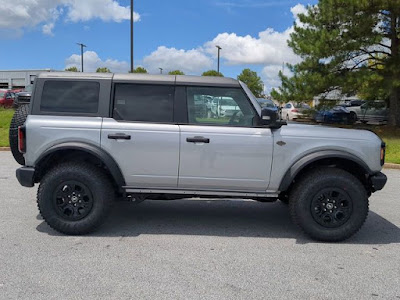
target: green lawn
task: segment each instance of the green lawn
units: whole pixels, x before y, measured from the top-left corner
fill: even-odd
[[[356,125],[355,128],[368,129],[373,130],[377,134],[386,142],[387,146],[386,158],[386,162],[391,163],[395,163],[400,164],[400,128],[396,128],[385,126],[378,126]],[[13,109],[6,109],[0,108],[0,147],[4,147],[9,146],[8,134],[9,126],[11,119],[13,115],[14,111]],[[199,123],[207,122],[209,119],[198,119]],[[225,124],[227,120],[221,118],[220,122]],[[349,128],[349,126],[339,126],[344,127]],[[215,122],[215,119],[209,121]]]
[[[8,109],[0,108],[0,147],[4,147],[9,146],[9,140],[8,136],[9,132],[9,127],[14,111],[13,109]]]
[[[385,126],[376,126],[371,129],[384,140],[387,146],[386,155],[386,162],[391,163],[395,163],[400,164],[400,128],[396,128]]]

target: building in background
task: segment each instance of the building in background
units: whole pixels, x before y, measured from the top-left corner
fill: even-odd
[[[23,89],[32,84],[33,84],[34,80],[38,74],[45,72],[50,72],[55,71],[50,69],[41,69],[36,70],[16,70],[4,71],[0,70],[0,89]]]

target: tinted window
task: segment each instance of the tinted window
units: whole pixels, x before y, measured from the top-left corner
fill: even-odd
[[[70,81],[46,81],[44,85],[41,102],[41,111],[52,112],[86,113],[98,113],[98,108],[100,84],[98,82]]]
[[[175,89],[173,86],[151,85],[129,84],[117,84],[115,87],[114,118],[118,120],[135,121],[161,123],[169,123],[173,122],[173,106]]]
[[[254,121],[255,114],[247,97],[241,89],[233,88],[218,88],[196,87],[187,87],[188,117],[190,124],[203,124],[227,126],[252,126]]]

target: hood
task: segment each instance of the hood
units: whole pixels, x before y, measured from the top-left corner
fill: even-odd
[[[20,92],[16,94],[19,96],[31,96],[31,93],[29,92]]]
[[[290,136],[298,138],[301,137],[309,138],[332,139],[339,139],[343,140],[347,139],[352,141],[357,140],[363,141],[370,140],[381,140],[376,134],[371,131],[366,130],[352,129],[338,128],[326,126],[316,125],[301,124],[295,123],[291,123],[286,126],[282,126],[279,133],[283,136],[291,137]]]

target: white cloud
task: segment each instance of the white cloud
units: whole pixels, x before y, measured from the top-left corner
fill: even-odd
[[[72,22],[87,21],[94,19],[100,19],[103,21],[110,21],[119,22],[130,19],[130,8],[121,5],[115,0],[23,0],[2,0],[0,11],[0,29],[15,30],[15,31],[27,28],[31,28],[43,24],[42,28],[43,34],[52,34],[55,22],[59,19],[61,15],[65,15],[67,20]],[[134,18],[135,22],[140,20],[140,15],[135,12]]]
[[[304,5],[300,4],[298,4],[296,5],[290,9],[290,10],[295,18],[297,19],[298,15],[301,14],[305,14],[307,13],[307,9]]]
[[[82,21],[86,21],[98,18],[104,21],[111,21],[120,22],[124,20],[130,20],[130,6],[126,7],[119,5],[118,1],[112,0],[65,0],[62,2],[66,2],[69,9],[68,12],[68,19],[74,22]],[[141,16],[137,13],[134,13],[134,21],[139,21]]]
[[[53,34],[53,30],[55,25],[54,23],[51,23],[43,25],[42,30],[43,34],[51,36],[55,35]]]
[[[173,48],[168,48],[164,46],[160,46],[157,50],[153,52],[148,56],[143,59],[143,63],[148,70],[154,73],[160,67],[167,71],[179,69],[188,74],[197,74],[203,71],[207,70],[211,68],[213,63],[212,59],[208,56],[200,49],[184,50],[180,50]]]
[[[99,57],[97,53],[93,51],[86,51],[84,54],[84,72],[95,72],[99,68],[105,67],[110,68],[111,72],[118,73],[127,73],[129,70],[129,66],[128,62],[115,60],[116,59],[109,59],[103,60]],[[66,59],[65,65],[66,64],[65,68],[76,67],[79,69],[81,68],[81,56],[75,54]]]
[[[226,60],[227,64],[235,65],[248,64],[282,64],[282,62],[289,62],[293,63],[299,60],[298,58],[288,46],[287,42],[293,29],[292,27],[282,32],[278,32],[271,28],[269,28],[264,31],[259,33],[258,37],[253,37],[249,35],[245,36],[239,36],[234,33],[224,33],[220,34],[211,41],[207,42],[204,47],[207,52],[212,55],[216,55],[215,46],[217,45],[222,46],[221,57]]]

